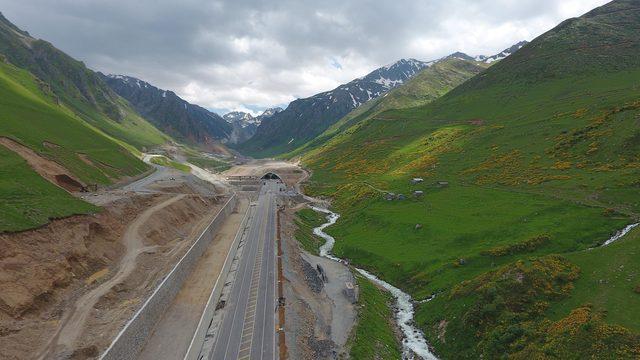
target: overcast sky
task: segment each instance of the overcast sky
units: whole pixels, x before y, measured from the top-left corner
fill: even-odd
[[[530,40],[553,27],[566,18],[578,16],[597,6],[605,4],[608,0],[315,0],[221,0],[0,0],[0,9],[9,20],[36,37],[45,39],[95,70],[138,77],[162,88],[172,90],[187,100],[221,113],[231,109],[258,111],[273,105],[284,105],[295,99],[331,89],[385,64],[404,58],[432,60],[460,50],[472,55],[492,55],[521,40]]]

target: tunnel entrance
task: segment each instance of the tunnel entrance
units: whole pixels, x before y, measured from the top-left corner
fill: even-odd
[[[270,173],[265,174],[261,179],[265,180],[282,180],[277,174],[269,172]]]

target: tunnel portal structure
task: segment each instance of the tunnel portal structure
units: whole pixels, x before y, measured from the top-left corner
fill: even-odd
[[[278,175],[272,172],[269,172],[264,175],[263,175],[261,179],[272,180],[282,180],[282,178]]]

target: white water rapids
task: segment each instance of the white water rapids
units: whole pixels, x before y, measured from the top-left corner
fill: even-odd
[[[604,243],[603,242],[602,246],[606,246],[618,240],[623,237],[629,232],[639,225],[640,225],[640,223],[634,223],[636,224],[631,224],[627,226],[622,230],[618,232]]]
[[[403,359],[414,359],[414,354],[423,359],[432,360],[437,360],[437,358],[430,350],[422,332],[413,323],[414,311],[412,300],[410,296],[399,289],[369,273],[362,269],[354,268],[361,274],[373,282],[389,291],[395,299],[397,308],[396,317],[397,323],[403,334]],[[315,207],[310,207],[315,211],[327,214],[327,222],[313,229],[314,234],[321,237],[327,241],[320,248],[320,255],[340,262],[342,260],[330,254],[336,240],[331,236],[325,233],[324,229],[336,223],[340,215],[326,209]]]

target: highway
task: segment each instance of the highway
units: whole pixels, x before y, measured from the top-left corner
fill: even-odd
[[[283,185],[274,180],[266,180],[261,188],[255,208],[254,216],[250,220],[250,226],[231,293],[225,306],[222,322],[217,335],[214,347],[206,358],[215,360],[222,359],[250,359],[271,360],[277,358],[276,343],[276,245],[275,241],[276,231],[276,199]]]

